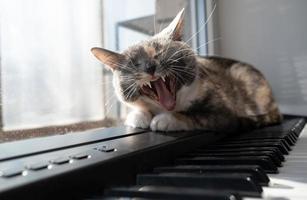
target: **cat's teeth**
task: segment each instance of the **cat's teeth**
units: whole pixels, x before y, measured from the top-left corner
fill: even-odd
[[[149,82],[147,84],[151,89],[152,87],[150,82]]]
[[[163,81],[164,83],[165,81],[165,79],[163,75],[161,78]]]

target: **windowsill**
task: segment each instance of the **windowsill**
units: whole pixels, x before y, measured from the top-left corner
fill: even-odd
[[[0,143],[26,139],[40,137],[55,135],[61,135],[69,133],[78,132],[93,129],[105,127],[109,127],[118,125],[121,124],[114,119],[105,118],[107,119],[96,121],[82,122],[78,123],[65,125],[61,126],[54,126],[39,128],[22,130],[6,131],[1,131],[0,134]]]

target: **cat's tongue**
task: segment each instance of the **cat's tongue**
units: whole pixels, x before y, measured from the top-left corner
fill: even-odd
[[[167,88],[165,84],[162,80],[161,78],[154,82],[153,83],[154,85],[158,95],[160,104],[165,108],[168,110],[173,110],[176,104],[175,96],[173,96],[169,90]]]

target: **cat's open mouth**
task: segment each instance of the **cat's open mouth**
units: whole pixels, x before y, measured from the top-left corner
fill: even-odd
[[[141,93],[156,101],[162,105],[165,109],[169,110],[173,110],[176,104],[176,87],[175,82],[177,81],[173,78],[168,77],[162,78],[161,77],[153,81],[150,81],[150,83],[142,86],[141,89]]]

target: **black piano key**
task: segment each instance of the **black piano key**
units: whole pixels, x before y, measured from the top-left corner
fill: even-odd
[[[181,187],[179,190],[177,187],[161,186],[134,186],[125,188],[124,187],[118,188],[113,188],[105,191],[107,197],[129,197],[135,199],[135,198],[150,199],[159,199],[180,200],[184,200],[188,199],[193,200],[241,200],[242,198],[238,193],[229,191],[204,189]]]
[[[267,175],[261,167],[256,165],[231,165],[227,166],[219,165],[206,166],[200,165],[175,165],[177,166],[172,166],[158,167],[153,170],[156,173],[170,172],[185,173],[194,173],[198,174],[211,173],[231,173],[229,172],[247,173],[252,174],[256,181],[260,184],[264,186],[267,186],[269,182],[270,181],[268,176]]]
[[[269,126],[257,129],[258,130],[251,131],[248,133],[261,133],[259,134],[274,133],[285,134],[292,133],[295,128],[300,125],[300,119],[290,119],[292,120],[285,119],[281,124]]]
[[[292,146],[294,146],[297,140],[293,139],[289,134],[288,136],[283,138],[284,139]]]
[[[260,197],[262,192],[262,188],[251,174],[245,173],[214,173],[206,174],[184,173],[160,173],[158,174],[141,174],[137,176],[137,185],[156,185],[161,186],[184,187],[188,187],[221,190],[226,190],[235,191],[244,196],[256,197]],[[177,189],[180,190],[180,188]]]
[[[254,130],[249,132],[241,133],[238,135],[234,135],[234,138],[243,137],[241,138],[250,137],[262,137],[267,138],[276,137],[280,137],[282,138],[287,136],[288,135],[293,135],[297,137],[297,133],[296,135],[295,132],[290,129],[288,130],[278,130],[280,131],[275,130],[275,131],[270,129],[270,127],[266,127],[266,128]]]
[[[232,157],[234,158],[226,157],[201,157],[185,158],[181,158],[176,160],[175,163],[180,165],[182,164],[187,165],[185,164],[192,165],[258,165],[262,167],[265,171],[267,173],[278,173],[278,168],[270,158],[271,157],[265,156],[240,156],[238,157]]]
[[[283,144],[288,151],[292,151],[291,146],[285,139],[280,138],[278,139],[257,139],[241,140],[227,139],[219,142],[215,144],[248,144],[255,143],[272,142],[278,142]]]
[[[269,137],[265,137],[261,135],[244,135],[243,133],[243,135],[232,137],[228,139],[235,140],[243,141],[246,140],[257,140],[262,141],[262,140],[264,141],[268,139],[283,139],[287,141],[291,146],[295,145],[295,144],[297,140],[298,139],[294,138],[290,135],[283,136]]]
[[[289,154],[288,151],[285,146],[277,142],[262,142],[264,143],[259,143],[241,144],[219,144],[211,145],[205,148],[208,149],[214,149],[225,148],[229,148],[233,149],[236,148],[253,147],[275,147],[279,149],[283,154],[287,155]]]
[[[298,137],[297,136],[293,134],[289,134],[288,136],[285,136],[290,138],[296,143],[298,139]]]
[[[247,156],[269,156],[276,166],[280,167],[282,166],[282,162],[276,155],[273,151],[245,151],[243,152],[214,152],[192,153],[187,154],[184,156],[191,157],[230,157]]]
[[[279,149],[274,147],[275,148],[267,147],[247,147],[243,148],[238,148],[232,149],[228,148],[224,149],[225,148],[215,149],[198,149],[194,152],[199,153],[238,153],[242,152],[255,151],[255,152],[260,151],[270,151],[274,152],[274,155],[278,157],[281,161],[284,161],[285,159],[284,155],[282,153]]]

